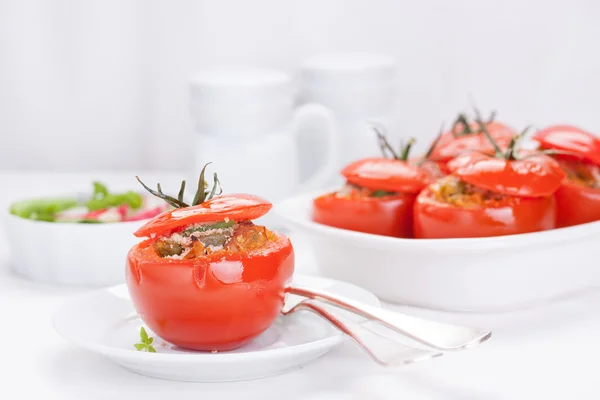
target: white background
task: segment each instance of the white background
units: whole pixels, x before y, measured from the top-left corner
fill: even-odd
[[[185,145],[192,136],[188,105],[188,77],[199,68],[228,64],[246,64],[279,67],[293,72],[302,58],[315,53],[349,51],[389,52],[399,60],[399,115],[403,134],[430,137],[438,130],[441,121],[468,105],[470,95],[482,109],[497,108],[501,117],[517,127],[567,121],[600,133],[600,122],[596,116],[600,103],[600,56],[597,45],[600,38],[600,2],[593,0],[421,0],[315,0],[293,1],[271,0],[236,1],[230,0],[114,0],[92,1],[58,0],[0,0],[0,169],[74,169],[109,168],[182,169],[192,165],[191,147]]]

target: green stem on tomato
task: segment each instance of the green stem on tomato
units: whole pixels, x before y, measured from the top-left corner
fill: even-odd
[[[413,138],[410,138],[406,144],[407,145],[402,146],[401,149],[401,153],[399,158],[398,159],[402,161],[408,161],[409,154],[412,147],[415,144],[416,140],[413,136]]]
[[[469,119],[465,113],[460,113],[455,120],[452,127],[452,133],[454,137],[458,137],[468,135],[481,133],[482,130],[472,129],[470,124]],[[490,114],[486,122],[487,125],[493,122],[496,116],[496,112],[494,109]],[[473,107],[474,112],[476,120],[483,120],[481,116],[481,112],[475,107]],[[463,127],[463,130],[460,132],[457,131],[457,127],[460,123]]]
[[[396,159],[400,159],[398,155],[393,148],[388,142],[386,137],[377,127],[373,126],[373,129],[377,135],[378,136],[379,144],[383,156],[387,158],[387,152],[388,150],[391,154],[392,158]]]
[[[507,150],[503,157],[507,160],[515,160],[515,148],[516,144],[518,141],[518,135],[516,135],[511,138]]]
[[[387,152],[389,152],[392,158],[398,160],[403,161],[407,161],[412,147],[415,144],[416,140],[415,138],[410,138],[406,144],[407,145],[401,144],[400,149],[400,153],[396,153],[396,152],[393,148],[388,141],[386,137],[380,130],[375,127],[372,128],[376,133],[378,137],[380,147],[382,154],[386,159],[388,157]]]
[[[454,137],[457,137],[467,135],[472,133],[468,120],[468,118],[465,113],[460,113],[455,120],[452,127],[452,133]],[[462,132],[457,132],[457,127],[460,123],[463,127]]]
[[[205,179],[206,168],[211,163],[206,163],[202,169],[198,181],[198,187],[193,199],[193,201],[191,205],[186,204],[183,200],[186,183],[182,181],[177,198],[165,194],[162,190],[160,183],[157,186],[157,191],[150,188],[142,182],[138,176],[135,177],[141,185],[150,193],[162,199],[175,208],[181,208],[193,206],[200,204],[211,199],[216,195],[220,195],[222,191],[216,172],[213,177],[214,182],[211,190],[206,190],[209,186]]]
[[[174,207],[176,207],[180,204],[179,200],[165,194],[162,191],[160,183],[157,183],[157,187],[158,193],[159,193],[163,196],[162,198]],[[186,204],[182,202],[180,202],[183,204]]]
[[[182,180],[180,188],[177,199],[181,202],[183,202],[184,193],[186,184],[186,181],[184,180]]]
[[[205,172],[207,167],[210,163],[210,162],[206,164],[205,164],[201,171],[199,177],[197,190],[194,196],[192,203],[192,205],[195,205],[203,203],[206,197],[206,193],[205,190],[207,186],[205,179]]]
[[[505,155],[495,140],[493,139],[482,120],[478,118],[476,121],[478,124],[481,130],[493,147],[495,152],[495,156],[501,158],[505,158]]]
[[[510,160],[516,160],[516,144],[525,136],[527,132],[530,128],[530,126],[527,126],[522,132],[518,134],[513,136],[510,141],[506,152],[504,156],[505,159]]]
[[[213,186],[211,191],[208,197],[209,199],[215,197],[213,196],[218,195],[222,194],[222,190],[220,182],[216,173],[214,173],[213,176]],[[217,185],[219,189],[219,193],[216,193],[217,187]]]
[[[496,116],[497,112],[494,110],[492,110],[486,122],[486,124],[489,124],[493,122]],[[477,121],[477,119],[482,120],[481,113],[479,109],[477,107],[473,106],[473,110]]]
[[[188,207],[190,206],[183,202],[179,202],[178,200],[166,195],[161,192],[158,192],[150,188],[142,182],[138,176],[136,176],[136,178],[141,185],[149,192],[155,196],[160,198],[166,201],[166,202],[174,207],[179,208],[184,207]]]
[[[444,131],[444,127],[445,123],[442,123],[440,130],[438,134],[430,146],[426,153],[424,157],[424,160],[429,160],[432,154],[440,140],[442,136]]]

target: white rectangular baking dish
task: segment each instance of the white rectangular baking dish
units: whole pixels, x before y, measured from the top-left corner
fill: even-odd
[[[448,311],[480,312],[485,311],[505,311],[532,305],[600,285],[600,221],[577,226],[535,233],[487,238],[447,239],[400,239],[345,230],[318,224],[311,220],[312,200],[322,193],[315,193],[289,198],[273,208],[284,224],[295,233],[304,235],[311,244],[318,267],[325,276],[347,281],[366,288],[386,301]]]

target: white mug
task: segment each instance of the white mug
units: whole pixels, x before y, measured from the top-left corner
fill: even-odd
[[[340,132],[339,143],[340,155],[338,169],[357,159],[380,155],[377,137],[373,129],[374,125],[384,127],[391,142],[399,141],[396,116],[397,112],[395,102],[397,65],[392,56],[361,53],[350,53],[348,54],[325,54],[306,59],[303,63],[300,75],[300,103],[320,103],[332,111],[336,118],[337,127]]]
[[[304,191],[315,190],[325,185],[338,170],[338,138],[333,114],[322,105],[308,104],[294,108],[295,99],[291,77],[280,71],[256,69],[238,69],[236,70],[204,71],[193,78],[191,84],[191,102],[196,134],[195,145],[195,171],[196,175],[207,162],[212,162],[212,170],[217,172],[225,193],[253,193],[274,202],[278,201],[289,195]],[[298,142],[307,123],[318,123],[320,135],[312,145],[320,150],[325,149],[324,161],[311,176],[301,180],[300,158],[305,157],[304,163],[314,163],[312,152],[300,155]]]

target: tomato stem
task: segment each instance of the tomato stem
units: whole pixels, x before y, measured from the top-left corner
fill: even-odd
[[[213,176],[213,186],[211,191],[207,198],[207,199],[211,199],[212,198],[216,195],[218,195],[222,194],[222,189],[220,183],[220,182],[218,179],[217,173],[214,173]],[[219,189],[219,193],[216,193],[217,189],[217,185]]]
[[[518,140],[517,135],[516,135],[511,138],[506,152],[503,157],[507,160],[515,160],[515,153],[514,155],[515,150],[515,146]]]
[[[376,133],[378,137],[380,147],[382,154],[385,158],[389,158],[387,152],[389,152],[392,158],[398,160],[403,161],[407,161],[411,148],[415,144],[416,140],[414,137],[409,139],[405,146],[402,142],[400,148],[400,153],[397,153],[390,144],[385,135],[377,128],[373,125],[373,129]]]
[[[157,187],[158,191],[155,191],[143,183],[137,175],[136,178],[141,185],[149,192],[155,196],[160,198],[164,200],[169,204],[174,207],[178,208],[185,207],[190,207],[187,204],[163,193],[160,187],[160,183]]]
[[[482,120],[478,118],[476,121],[478,124],[481,130],[493,147],[495,152],[495,156],[501,158],[505,158],[505,155],[497,143],[492,137],[487,129],[487,128]]]
[[[186,184],[186,181],[184,180],[182,180],[180,188],[178,195],[178,200],[181,202],[183,202],[183,198]]]
[[[389,152],[394,159],[399,159],[399,155],[397,154],[393,148],[389,143],[386,137],[377,127],[373,126],[373,130],[374,130],[378,137],[379,143],[380,148],[383,156],[386,158],[388,157],[387,153],[389,150]]]
[[[460,113],[455,120],[452,126],[452,133],[454,137],[458,137],[468,135],[481,133],[481,130],[473,129],[471,127],[468,116],[464,113]],[[486,124],[492,123],[496,116],[496,111],[493,110],[490,114],[486,122]],[[479,110],[475,107],[473,107],[476,118],[481,120],[481,114]],[[464,129],[460,132],[457,131],[457,127],[460,123]]]
[[[465,113],[460,113],[455,120],[452,127],[452,133],[454,137],[457,137],[467,135],[472,133],[469,124],[468,118]],[[461,124],[463,129],[461,133],[457,132],[457,127],[460,123]]]
[[[426,153],[424,157],[424,160],[429,160],[432,154],[440,140],[442,136],[444,131],[444,127],[445,123],[442,123],[440,130],[438,134],[430,146]]]
[[[205,164],[201,171],[198,182],[198,186],[191,205],[195,205],[203,203],[206,197],[206,193],[205,190],[208,185],[207,184],[205,180],[205,172],[207,167],[210,163],[210,162],[206,164]]]
[[[505,159],[510,160],[516,160],[516,144],[525,136],[527,132],[530,128],[530,126],[527,126],[522,132],[518,134],[513,136],[510,141],[506,152],[504,156]]]
[[[222,193],[222,189],[216,173],[213,176],[213,185],[211,190],[207,190],[209,186],[205,179],[205,171],[210,162],[205,164],[200,174],[198,182],[198,188],[193,199],[192,206],[200,204],[213,198],[213,197]],[[142,182],[138,176],[135,177],[141,185],[149,192],[155,196],[161,198],[170,205],[176,208],[181,208],[190,207],[190,205],[186,204],[183,200],[186,184],[185,180],[181,182],[180,190],[179,190],[177,198],[165,194],[162,190],[160,183],[157,184],[157,189],[156,191],[150,188]]]
[[[413,136],[412,138],[410,138],[405,146],[401,146],[401,152],[399,160],[403,161],[407,161],[411,149],[414,144],[415,144],[416,140]]]

